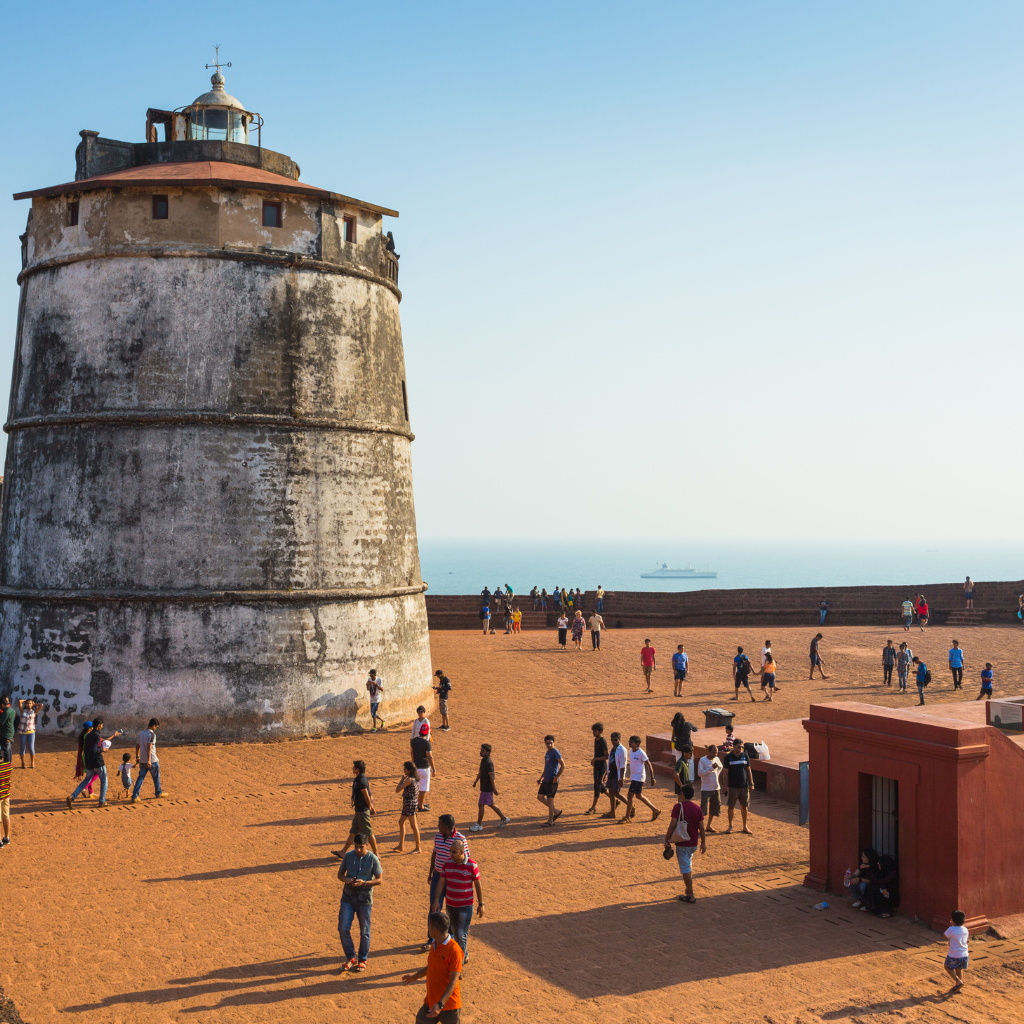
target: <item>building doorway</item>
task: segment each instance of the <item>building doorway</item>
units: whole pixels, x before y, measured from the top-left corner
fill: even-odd
[[[898,780],[877,776],[871,776],[871,845],[879,855],[888,855],[898,862],[899,818]]]

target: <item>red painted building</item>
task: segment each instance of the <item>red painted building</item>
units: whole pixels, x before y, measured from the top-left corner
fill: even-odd
[[[857,867],[859,850],[867,846],[896,857],[899,866],[901,901],[897,912],[926,921],[936,930],[946,929],[952,909],[964,910],[971,932],[984,930],[992,919],[1024,912],[1024,856],[1021,851],[1024,823],[1024,736],[1013,737],[984,722],[984,705],[943,704],[917,710],[898,710],[851,702],[812,706],[804,725],[809,735],[810,787],[810,869],[805,882],[816,889],[842,893],[845,870]]]

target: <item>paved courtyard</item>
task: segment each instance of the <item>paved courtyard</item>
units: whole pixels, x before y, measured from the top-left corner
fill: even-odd
[[[167,798],[98,810],[84,801],[71,812],[61,802],[73,785],[75,752],[41,737],[36,771],[13,771],[13,843],[0,857],[5,883],[0,982],[29,1024],[68,1019],[93,1022],[411,1021],[424,993],[399,981],[422,964],[428,851],[437,813],[454,812],[463,831],[475,819],[477,751],[481,741],[493,744],[500,804],[514,819],[513,826],[470,836],[472,856],[480,863],[488,916],[472,924],[470,965],[462,979],[465,1021],[614,1020],[618,1024],[713,1019],[794,1024],[827,1021],[1005,1021],[1018,1018],[1024,991],[1024,942],[974,939],[968,988],[947,998],[940,936],[900,916],[884,922],[830,898],[826,912],[811,909],[821,896],[802,887],[808,840],[792,806],[756,796],[750,817],[754,835],[709,836],[708,853],[695,859],[695,906],[678,903],[681,881],[659,852],[666,818],[652,826],[644,809],[628,827],[581,815],[590,802],[591,721],[627,735],[663,732],[680,706],[701,725],[701,711],[731,697],[729,662],[738,642],[756,659],[765,635],[773,637],[781,690],[774,704],[736,704],[738,736],[745,723],[802,716],[811,702],[854,699],[892,705],[914,703],[881,687],[880,646],[904,632],[853,627],[825,629],[826,681],[807,682],[807,646],[816,629],[703,629],[650,632],[660,657],[652,695],[644,695],[638,654],[643,631],[608,631],[602,653],[558,651],[549,632],[487,637],[469,631],[431,634],[432,661],[452,678],[451,733],[434,732],[435,780],[421,854],[392,854],[400,802],[392,790],[408,751],[406,726],[381,734],[268,744],[165,747],[160,754]],[[337,861],[330,854],[348,832],[351,759],[366,759],[376,802],[384,881],[375,898],[370,969],[360,976],[339,976]],[[964,694],[953,694],[944,665],[950,630],[909,634],[936,676],[928,700],[974,697],[983,661],[996,664],[997,694],[1024,693],[1024,630],[958,629],[968,664]],[[546,732],[553,732],[568,767],[558,799],[566,813],[553,829],[544,828],[535,794]],[[692,660],[682,702],[671,697],[670,655],[681,638]],[[674,798],[662,778],[652,799],[667,810]],[[128,746],[118,742],[106,759],[112,766]]]

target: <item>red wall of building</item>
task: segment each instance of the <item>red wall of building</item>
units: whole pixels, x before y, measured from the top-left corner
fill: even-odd
[[[996,729],[854,703],[812,705],[805,727],[809,734],[810,786],[810,869],[806,883],[816,888],[842,893],[845,869],[856,867],[860,847],[870,844],[870,823],[865,827],[862,776],[877,775],[899,781],[899,827],[900,914],[918,917],[943,931],[953,908],[965,911],[971,930],[984,929],[992,918],[1024,912],[1024,858],[1020,851],[1020,838],[1024,833],[1024,751]]]

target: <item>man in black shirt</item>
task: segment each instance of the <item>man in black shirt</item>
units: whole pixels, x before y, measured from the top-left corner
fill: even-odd
[[[452,687],[448,678],[440,669],[435,672],[435,676],[438,680],[438,685],[433,688],[439,699],[439,708],[442,718],[442,724],[439,728],[443,731],[449,731],[450,727],[448,719],[448,697]]]
[[[354,777],[351,793],[351,800],[354,810],[354,816],[348,837],[342,851],[331,851],[342,859],[350,846],[354,844],[356,834],[364,834],[375,855],[377,849],[373,828],[372,817],[375,813],[366,772],[365,761],[357,760],[352,763]]]
[[[429,737],[429,725],[425,723],[420,727],[419,734],[412,737],[410,743],[412,760],[416,768],[418,785],[418,807],[419,811],[430,810],[430,805],[424,801],[429,792],[432,775],[436,774],[432,757],[432,747]]]
[[[607,742],[603,739],[603,723],[597,722],[592,727],[592,732],[594,739],[594,755],[591,762],[593,769],[593,803],[584,813],[589,815],[595,814],[598,802],[602,793],[606,791],[603,780],[608,768],[608,758],[609,754]]]
[[[478,773],[473,783],[473,787],[480,786],[480,794],[478,804],[478,822],[470,827],[470,831],[477,832],[484,830],[482,824],[486,807],[490,807],[499,818],[498,828],[504,827],[512,820],[506,816],[494,802],[494,798],[497,794],[494,778],[494,766],[491,757],[492,748],[490,744],[482,744],[480,750],[481,761]]]
[[[813,679],[814,668],[817,667],[822,679],[828,679],[829,677],[825,675],[823,662],[820,653],[819,644],[823,638],[823,634],[819,632],[811,642],[810,647],[810,666],[811,664],[809,679]]]
[[[753,834],[747,826],[747,810],[749,803],[749,795],[753,788],[753,780],[748,756],[744,751],[741,739],[734,739],[732,749],[723,759],[723,765],[727,773],[728,797],[728,827],[726,834],[733,832],[733,815],[735,804],[739,801],[742,818],[742,834]]]
[[[685,715],[678,711],[671,722],[673,747],[676,752],[677,762],[674,772],[675,788],[677,795],[681,793],[683,785],[693,781],[691,775],[690,764],[693,758],[693,744],[691,736],[693,731],[698,731],[698,727],[685,719]]]

